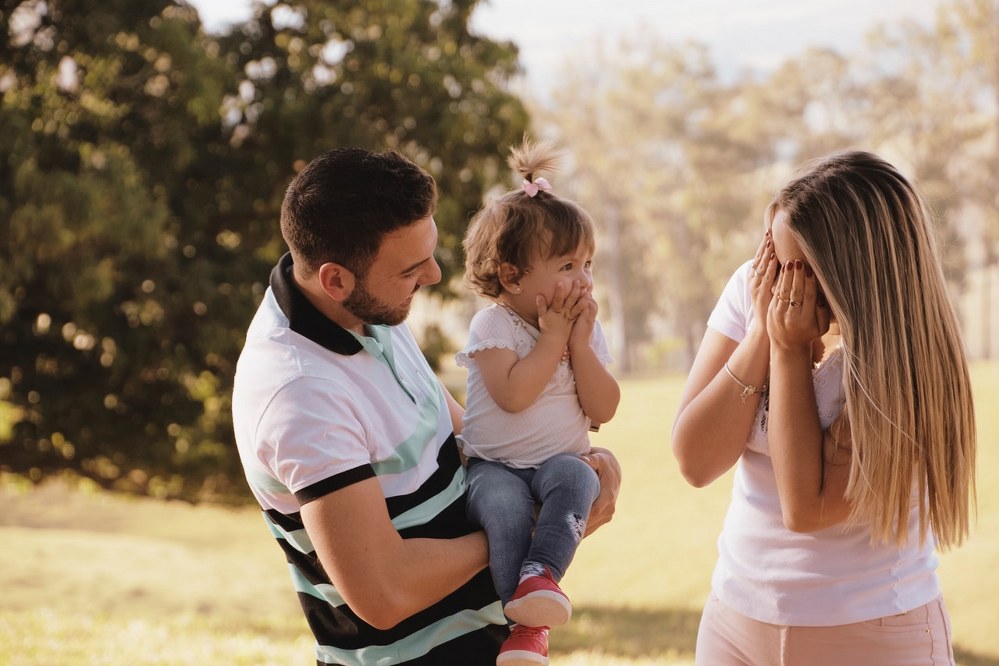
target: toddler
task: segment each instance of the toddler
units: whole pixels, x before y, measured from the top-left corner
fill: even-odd
[[[588,431],[614,416],[620,397],[619,385],[605,367],[611,361],[597,316],[597,305],[592,294],[592,260],[595,248],[593,219],[578,205],[554,194],[548,181],[536,174],[552,170],[556,157],[550,144],[527,142],[511,152],[510,165],[523,179],[520,187],[487,206],[474,217],[465,239],[466,279],[476,292],[494,302],[472,318],[467,346],[457,356],[458,365],[468,368],[467,405],[461,439],[468,461],[468,513],[484,527],[488,538],[491,573],[512,629],[497,658],[498,666],[547,665],[548,628],[568,622],[572,610],[568,599],[558,586],[584,533],[590,507],[599,492],[599,479],[581,455],[590,452]]]

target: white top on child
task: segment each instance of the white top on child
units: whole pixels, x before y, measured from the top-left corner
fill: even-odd
[[[567,358],[561,362],[539,398],[529,407],[518,413],[505,412],[490,397],[474,358],[476,352],[486,349],[503,348],[515,351],[521,359],[533,349],[540,334],[539,330],[502,305],[495,304],[476,313],[471,322],[467,346],[456,355],[457,364],[469,370],[463,432],[459,438],[467,455],[500,462],[515,468],[537,467],[553,456],[562,453],[584,454],[590,450],[588,434],[590,422],[582,410],[577,395],[571,365]],[[612,361],[598,320],[589,341],[602,363],[608,365]]]

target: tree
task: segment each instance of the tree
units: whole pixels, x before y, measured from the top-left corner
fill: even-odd
[[[67,469],[109,488],[166,497],[230,499],[246,494],[231,432],[229,405],[234,367],[250,317],[265,288],[269,268],[284,249],[276,226],[281,195],[297,167],[334,144],[397,148],[427,167],[441,183],[442,260],[449,264],[463,225],[496,174],[501,145],[520,135],[527,120],[522,105],[502,90],[505,79],[516,70],[516,49],[469,35],[466,22],[474,3],[421,1],[260,4],[253,19],[222,38],[205,34],[193,8],[164,0],[26,0],[5,3],[0,13],[0,90],[0,234],[8,240],[0,254],[0,397],[12,425],[0,446],[0,470],[24,473],[36,480]]]
[[[639,361],[634,351],[655,336],[662,337],[662,327],[656,330],[657,319],[664,320],[681,340],[687,363],[693,358],[711,308],[723,284],[743,255],[748,256],[762,230],[752,213],[758,170],[772,158],[770,147],[745,126],[752,121],[738,97],[738,88],[719,81],[706,49],[698,44],[669,45],[646,33],[608,53],[598,47],[584,68],[568,72],[556,93],[551,128],[574,156],[570,181],[596,219],[605,246],[601,255],[609,266],[600,275],[608,295],[617,358],[624,371]]]
[[[4,469],[28,473],[34,479],[67,467],[100,483],[165,494],[179,490],[178,474],[195,459],[225,457],[217,441],[191,450],[169,439],[168,431],[203,419],[206,396],[192,390],[189,350],[196,304],[170,288],[168,279],[183,248],[177,247],[177,201],[188,201],[183,188],[196,153],[222,140],[217,114],[223,84],[220,67],[206,57],[193,10],[154,0],[121,2],[8,2],[0,30],[11,38],[3,47],[2,78],[4,82],[0,219],[10,243],[0,259],[0,314],[5,352],[0,364],[4,400],[14,405],[13,437],[0,448]]]
[[[995,351],[991,345],[994,337],[993,280],[999,260],[999,194],[995,174],[999,173],[999,3],[994,0],[953,0],[939,9],[935,35],[943,43],[944,55],[954,79],[961,82],[960,88],[971,103],[965,118],[980,129],[961,160],[957,160],[957,181],[970,208],[979,211],[984,221],[978,233],[981,247],[980,267],[982,276],[981,317],[983,349],[981,354],[986,358],[993,358]]]
[[[527,125],[527,114],[521,102],[504,88],[505,82],[519,71],[516,48],[469,33],[468,22],[477,0],[435,3],[429,0],[343,0],[333,3],[320,0],[280,1],[270,5],[256,3],[253,19],[221,40],[222,48],[240,73],[239,97],[230,99],[236,120],[235,130],[248,156],[257,154],[264,163],[246,165],[278,182],[277,201],[287,183],[278,176],[331,147],[341,145],[396,149],[427,169],[437,180],[441,196],[436,218],[440,231],[439,257],[445,274],[439,288],[446,290],[462,261],[460,247],[469,219],[481,205],[482,195],[505,171],[503,148],[517,141]]]

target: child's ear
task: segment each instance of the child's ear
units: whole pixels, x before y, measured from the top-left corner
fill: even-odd
[[[500,266],[498,274],[499,280],[504,289],[512,293],[519,294],[522,290],[519,282],[522,276],[522,272],[516,267],[509,263],[504,262]]]

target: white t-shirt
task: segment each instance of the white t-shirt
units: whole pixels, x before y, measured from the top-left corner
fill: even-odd
[[[272,273],[270,284],[252,321],[237,365],[232,406],[234,431],[246,479],[263,512],[265,524],[285,554],[296,593],[316,639],[317,662],[349,665],[410,663],[431,653],[441,663],[493,663],[507,625],[487,569],[481,571],[444,599],[390,629],[380,630],[358,619],[320,563],[300,513],[303,504],[372,477],[380,483],[391,524],[403,538],[454,538],[480,529],[466,517],[466,475],[459,456],[445,394],[407,326],[366,326],[366,335],[357,335],[336,325],[314,307],[294,284],[290,255],[285,255]]]
[[[843,524],[812,533],[794,533],[784,526],[766,432],[766,401],[762,399],[753,430],[735,471],[732,498],[718,543],[719,556],[712,580],[713,591],[724,604],[755,620],[779,625],[826,626],[846,624],[897,614],[916,608],[940,596],[934,540],[931,536],[920,546],[917,496],[910,511],[909,534],[913,536],[903,547],[870,544],[870,526],[862,525],[847,530]],[[738,342],[744,338],[754,316],[748,284],[752,262],[747,262],[732,276],[709,319],[707,326]],[[842,350],[837,349],[812,373],[821,426],[827,429],[845,404]]]
[[[579,403],[570,362],[563,359],[535,403],[519,413],[506,412],[496,405],[487,391],[474,354],[485,349],[501,348],[513,350],[522,359],[535,347],[540,331],[506,308],[497,304],[479,311],[472,319],[467,346],[455,356],[458,365],[468,369],[466,407],[461,438],[466,454],[489,460],[498,461],[515,468],[537,467],[553,456],[562,453],[584,454],[590,449],[588,434],[590,423]],[[589,341],[600,360],[605,366],[612,361],[598,320]]]

